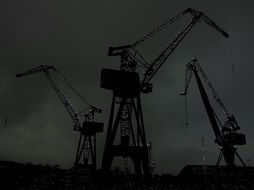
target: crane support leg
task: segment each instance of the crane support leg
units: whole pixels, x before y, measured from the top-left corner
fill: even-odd
[[[245,168],[246,166],[244,162],[240,156],[235,149],[235,153],[240,161]]]
[[[144,129],[144,124],[142,114],[141,104],[139,95],[136,97],[117,97],[114,91],[112,102],[108,128],[102,163],[102,168],[105,173],[110,172],[111,167],[114,157],[130,157],[133,162],[134,166],[135,173],[138,177],[142,175],[142,171],[146,178],[150,177],[148,150]],[[116,138],[117,134],[120,134],[120,141],[118,144]],[[117,113],[115,113],[115,108],[117,104],[119,104]],[[135,117],[132,118],[133,112]],[[136,128],[136,130],[133,129]]]
[[[235,147],[229,146],[231,147],[225,147],[221,149],[216,165],[217,166],[219,166],[222,158],[224,155],[224,159],[227,166],[231,167],[235,166],[235,154],[244,167],[246,167],[245,163],[244,162],[240,156],[237,152]]]
[[[218,157],[217,161],[216,166],[219,166],[220,163],[223,155],[223,151],[221,150]]]

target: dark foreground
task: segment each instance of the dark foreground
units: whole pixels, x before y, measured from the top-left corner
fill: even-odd
[[[132,175],[126,175],[119,171],[112,172],[112,175],[103,175],[99,172],[93,173],[85,169],[75,170],[67,170],[61,169],[57,166],[45,165],[47,166],[28,164],[23,164],[7,161],[0,161],[0,190],[9,189],[15,189],[19,190],[26,189],[31,190],[35,189],[56,190],[98,190],[102,189],[123,190],[135,189],[154,190],[201,190],[205,189],[214,190],[254,190],[254,171],[253,167],[239,167],[231,168],[208,166],[195,166],[191,165],[184,168],[178,176],[166,175],[155,175],[149,180],[139,179]]]

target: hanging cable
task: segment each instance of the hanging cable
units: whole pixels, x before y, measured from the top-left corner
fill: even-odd
[[[229,38],[228,45],[229,45],[229,49],[230,59],[232,70],[234,76],[236,73],[234,63],[234,61],[232,49],[231,38]]]
[[[185,125],[187,129],[188,126],[188,115],[187,102],[187,95],[183,96],[185,97],[185,106],[184,104],[185,108]]]

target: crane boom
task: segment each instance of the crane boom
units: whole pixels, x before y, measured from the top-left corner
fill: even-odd
[[[196,58],[195,58],[186,65],[186,73],[185,90],[183,94],[186,94],[189,86],[190,81],[192,77],[192,73],[196,71],[198,71],[201,75],[203,79],[211,93],[213,97],[223,112],[226,116],[227,119],[226,120],[224,125],[229,128],[238,130],[240,128],[233,114],[230,114],[223,102],[222,100],[214,88],[212,84],[209,80],[203,69]]]
[[[216,115],[211,105],[207,95],[201,81],[199,77],[196,69],[193,70],[193,71],[199,88],[201,96],[205,106],[210,121],[216,138],[216,143],[217,141],[220,146],[222,142],[222,137],[217,121]]]
[[[60,72],[56,69],[54,67],[54,70],[67,85],[80,99],[88,105],[89,105],[90,110],[93,110],[94,112],[101,113],[102,110],[101,109],[94,106],[89,103],[79,91],[75,88],[74,87]]]
[[[47,70],[54,69],[54,67],[52,66],[42,65],[37,67],[36,67],[25,72],[21,73],[17,73],[16,76],[16,77],[20,77],[28,75],[39,72],[42,72]]]
[[[194,69],[198,70],[201,75],[202,75],[203,79],[206,83],[214,98],[221,108],[224,113],[229,117],[230,115],[227,109],[223,103],[221,98],[220,98],[218,94],[215,90],[201,66],[196,58],[194,59],[186,65],[186,72],[191,73]],[[188,89],[192,74],[187,74],[186,80],[185,91],[184,93],[186,93]]]
[[[201,21],[209,25],[216,31],[220,33],[225,37],[227,37],[225,38],[229,37],[229,33],[226,32],[218,25],[206,15],[203,12],[189,8],[188,11],[191,15],[192,13],[192,16],[197,18],[201,23]]]
[[[61,102],[64,106],[74,123],[73,130],[77,131],[81,130],[81,125],[79,116],[80,114],[75,109],[68,98],[63,91],[58,85],[56,81],[50,72],[51,71],[52,71],[59,76],[62,81],[83,101],[89,108],[91,113],[91,114],[88,115],[93,119],[94,112],[96,112],[100,113],[102,109],[97,108],[94,106],[90,105],[88,101],[84,98],[80,92],[76,89],[73,86],[54,66],[41,65],[41,66],[36,67],[25,72],[16,74],[16,77],[20,77],[28,75],[39,72],[43,72],[49,81],[51,85],[57,94]]]
[[[223,29],[207,16],[203,12],[189,8],[179,14],[158,27],[151,32],[146,35],[135,42],[131,45],[128,45],[116,47],[110,47],[108,55],[111,56],[121,56],[121,65],[122,63],[121,69],[127,71],[131,71],[131,72],[135,71],[137,63],[145,67],[145,71],[140,86],[142,92],[150,92],[152,87],[152,86],[149,82],[169,57],[184,38],[191,30],[197,22],[203,22],[207,24],[226,38],[229,37],[229,34],[223,30]],[[191,22],[184,28],[164,50],[149,64],[138,52],[135,48],[140,45],[147,40],[151,38],[171,24],[183,17],[187,13],[191,14],[192,18]]]
[[[141,89],[145,89],[146,87],[146,86],[159,69],[168,58],[173,52],[178,45],[188,33],[191,30],[198,20],[197,19],[193,19],[191,23],[185,27],[185,29],[180,33],[178,35],[173,41],[173,42],[166,47],[155,59],[146,70],[144,76],[143,80],[141,84]]]
[[[16,74],[16,77],[20,77],[28,75],[39,72],[43,72],[49,81],[51,85],[57,94],[61,102],[64,106],[74,123],[73,129],[75,130],[79,130],[81,129],[81,125],[79,120],[77,111],[74,108],[67,97],[64,93],[59,87],[54,79],[50,73],[49,70],[52,70],[56,72],[56,68],[52,66],[50,66],[42,65],[27,71],[23,73],[20,73]]]
[[[147,87],[146,86],[159,69],[165,62],[169,56],[170,56],[186,35],[190,32],[194,25],[198,22],[203,22],[207,24],[217,31],[225,37],[229,37],[229,34],[226,32],[218,25],[203,13],[203,12],[188,8],[181,16],[182,16],[187,13],[189,13],[193,16],[192,20],[184,29],[181,33],[179,33],[177,37],[159,54],[146,70],[144,76],[142,83],[142,89]]]
[[[66,109],[67,111],[74,123],[73,129],[76,131],[81,129],[80,119],[77,112],[74,108],[69,100],[62,90],[59,88],[56,82],[53,78],[48,71],[44,71],[44,73],[48,79],[50,83],[56,92],[60,100]]]
[[[135,47],[139,45],[145,41],[149,39],[164,29],[169,25],[173,23],[181,18],[187,13],[189,12],[189,9],[187,9],[183,11],[176,16],[167,21],[149,33],[140,39],[135,42],[130,46]]]
[[[223,35],[223,36],[227,37],[230,35],[227,33],[219,26],[203,13],[200,11],[195,10],[190,8],[188,8],[183,11],[176,16],[167,21],[149,33],[132,44],[131,47],[135,47],[141,44],[145,41],[149,39],[164,29],[169,25],[173,23],[183,17],[185,14],[189,13],[194,17],[198,17],[199,15],[203,18],[201,19],[208,24]]]

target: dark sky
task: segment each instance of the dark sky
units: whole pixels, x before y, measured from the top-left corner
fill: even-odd
[[[90,103],[104,110],[96,119],[105,123],[104,133],[98,135],[98,161],[100,166],[111,102],[112,92],[100,88],[100,72],[102,68],[119,68],[119,57],[107,57],[108,47],[130,44],[188,7],[201,10],[232,35],[230,39],[226,39],[206,25],[201,23],[196,25],[194,29],[184,40],[152,80],[154,87],[153,92],[142,97],[147,139],[152,142],[153,146],[152,156],[156,165],[156,172],[177,174],[186,164],[202,164],[202,153],[201,138],[205,137],[207,164],[215,164],[218,154],[218,147],[214,142],[214,135],[203,106],[196,84],[192,82],[190,86],[188,99],[189,127],[184,127],[184,100],[179,94],[184,87],[185,64],[193,58],[197,57],[229,111],[235,114],[242,132],[246,134],[247,144],[237,149],[245,162],[253,166],[254,161],[253,150],[254,145],[252,124],[254,101],[253,73],[254,67],[252,61],[254,45],[253,2],[249,0],[242,1],[194,0],[161,0],[153,1],[143,0],[135,1],[103,0],[85,1],[78,0],[66,1],[39,0],[13,1],[1,0],[0,5],[0,18],[1,22],[0,39],[0,87],[0,124],[3,125],[5,116],[9,112],[9,120],[6,128],[0,127],[0,160],[10,160],[20,162],[29,162],[45,164],[58,164],[66,169],[72,166],[75,156],[78,134],[72,131],[72,121],[58,99],[54,91],[42,73],[18,79],[14,75],[42,64],[53,65],[69,79],[74,86],[80,90]],[[175,25],[170,26],[169,30],[158,36],[149,44],[145,44],[141,47],[145,57],[151,60],[168,44],[191,18],[187,16]],[[232,63],[236,73],[232,72]]]

